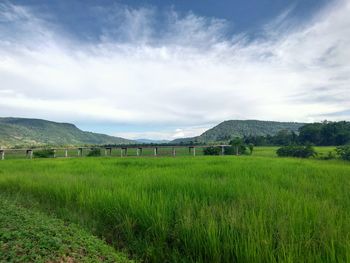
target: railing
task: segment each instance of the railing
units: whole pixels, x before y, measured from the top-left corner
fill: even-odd
[[[177,156],[177,150],[181,148],[181,149],[188,148],[188,155],[196,156],[196,149],[202,149],[210,147],[221,147],[221,154],[224,155],[225,147],[229,147],[231,145],[199,145],[187,146],[175,145],[149,146],[137,145],[139,146],[132,145],[134,146],[97,147],[70,147],[44,148],[40,148],[6,149],[0,149],[0,160],[5,160],[6,155],[9,154],[15,155],[18,157],[22,157],[22,153],[25,158],[29,159],[33,159],[33,152],[43,150],[53,150],[53,158],[57,158],[57,152],[59,151],[63,152],[63,157],[67,158],[70,157],[82,157],[84,152],[84,151],[96,149],[104,150],[104,156],[112,156],[112,151],[120,150],[120,156],[124,157],[128,156],[128,149],[136,149],[136,156],[143,156],[143,149],[153,149],[153,156],[159,156],[159,149],[171,149],[171,153],[170,156]],[[77,155],[73,155],[69,154],[73,151],[76,151]]]

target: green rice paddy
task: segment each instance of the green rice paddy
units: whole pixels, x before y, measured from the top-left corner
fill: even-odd
[[[14,160],[0,161],[0,191],[9,198],[17,198],[23,205],[34,203],[43,212],[53,214],[63,220],[77,224],[108,242],[116,248],[127,251],[131,258],[147,262],[350,262],[350,163],[335,160],[329,161],[293,159],[273,157],[274,151],[269,148],[256,148],[253,156],[215,156],[144,158],[115,158],[111,157],[54,159]]]

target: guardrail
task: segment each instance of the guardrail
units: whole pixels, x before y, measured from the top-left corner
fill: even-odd
[[[25,153],[25,157],[28,159],[33,159],[33,152],[43,150],[53,150],[53,158],[56,158],[56,151],[64,151],[63,157],[67,158],[74,156],[69,156],[69,152],[73,150],[77,150],[77,157],[82,157],[84,150],[90,150],[97,149],[104,150],[104,156],[112,156],[112,150],[120,150],[120,156],[124,157],[128,156],[128,149],[136,149],[136,156],[143,156],[143,149],[153,149],[153,156],[159,156],[159,149],[165,148],[167,149],[171,148],[171,156],[177,156],[177,149],[182,148],[188,148],[188,154],[191,155],[196,156],[196,149],[200,148],[217,147],[221,147],[221,154],[224,155],[225,147],[230,147],[230,145],[199,145],[187,146],[173,145],[151,146],[145,146],[141,145],[133,146],[129,146],[99,147],[73,147],[41,148],[34,148],[12,149],[0,149],[0,160],[5,160],[6,154],[11,153],[21,152]]]

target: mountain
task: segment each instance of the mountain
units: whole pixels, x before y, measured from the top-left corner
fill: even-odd
[[[299,128],[306,123],[286,122],[265,121],[253,120],[228,120],[230,121],[225,121],[210,129],[203,133],[202,135],[190,138],[175,139],[170,143],[183,143],[196,142],[200,143],[221,142],[226,142],[235,137],[240,137],[252,135],[255,136],[260,136],[273,135],[277,134],[281,130],[288,130],[293,131],[297,133]]]
[[[76,127],[75,125],[67,123],[59,123],[45,120],[21,118],[0,118],[0,146],[4,147],[23,146],[28,146],[53,145],[57,146],[62,145],[91,145],[114,144],[126,144],[135,143],[134,141],[112,136],[90,132],[83,131]]]
[[[161,140],[145,139],[136,139],[136,143],[137,142],[144,144],[165,144],[170,142],[170,140]]]

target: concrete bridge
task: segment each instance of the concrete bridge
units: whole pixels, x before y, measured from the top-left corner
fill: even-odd
[[[132,149],[136,150],[136,156],[143,156],[143,149],[151,149],[153,153],[153,156],[159,156],[159,149],[171,149],[171,156],[177,156],[177,150],[180,149],[188,148],[188,154],[191,155],[196,156],[196,149],[200,148],[217,147],[221,147],[221,155],[225,155],[224,154],[225,147],[230,147],[230,145],[194,145],[190,146],[172,145],[153,146],[137,145],[137,146],[134,145],[130,146],[119,146],[109,147],[77,147],[39,148],[10,149],[0,149],[0,159],[4,161],[6,153],[18,153],[22,152],[25,153],[25,157],[29,159],[33,159],[33,151],[48,150],[53,150],[53,158],[57,157],[56,155],[57,151],[64,151],[64,157],[69,157],[69,152],[73,150],[77,150],[77,156],[82,157],[84,151],[89,151],[95,149],[99,149],[103,152],[105,156],[112,156],[112,151],[120,150],[120,156],[124,157],[128,156],[128,150]]]

